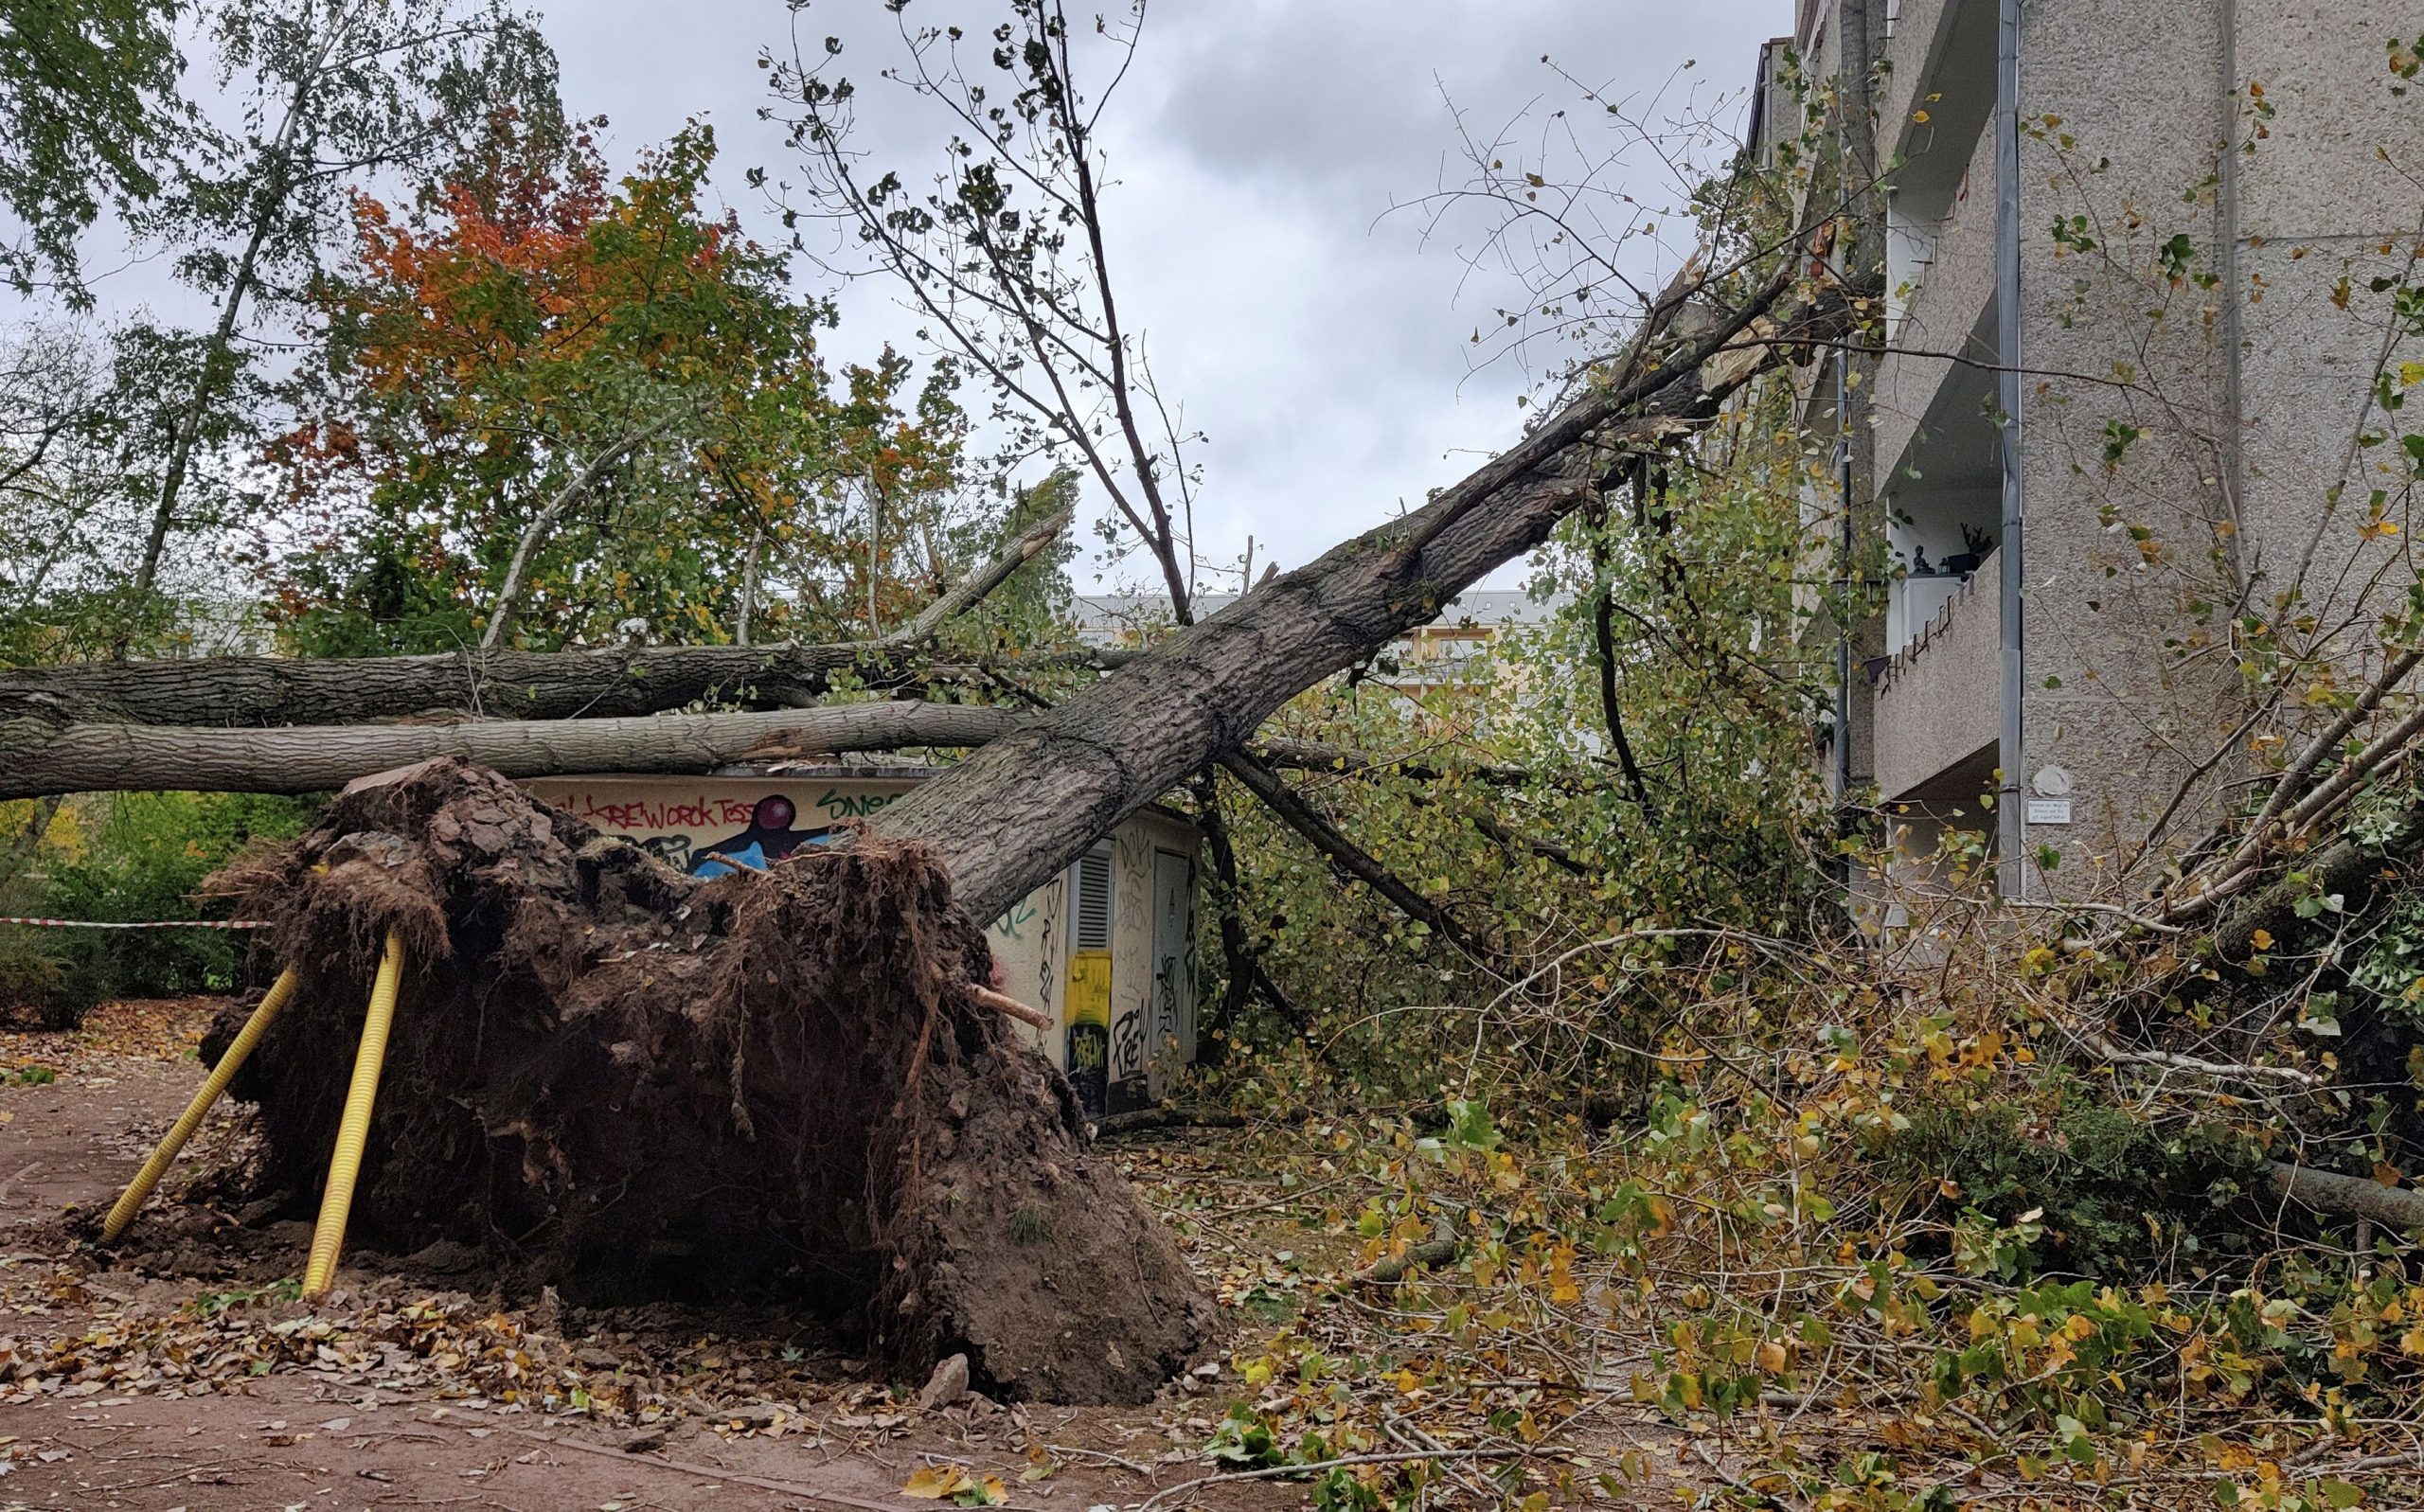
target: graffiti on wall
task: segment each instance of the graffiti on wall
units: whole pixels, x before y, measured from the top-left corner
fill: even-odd
[[[1114,1081],[1124,1085],[1144,1080],[1146,1074],[1146,1016],[1143,1012],[1132,1010],[1123,1014],[1114,1027],[1112,1048],[1112,1076]]]
[[[1084,1112],[1099,1116],[1107,1108],[1108,1011],[1112,975],[1110,952],[1102,951],[1080,951],[1071,953],[1064,1014],[1066,1024],[1066,1071]]]
[[[1152,1044],[1157,1052],[1167,1053],[1178,1043],[1181,1028],[1179,1017],[1179,961],[1175,955],[1165,955],[1160,959],[1155,977],[1155,1013],[1152,1033]]]
[[[801,826],[801,806],[792,792],[766,792],[753,799],[703,793],[672,798],[603,796],[585,789],[563,795],[565,806],[578,817],[606,832],[627,838],[672,868],[702,877],[722,876],[740,868],[759,869],[806,846],[820,844],[842,830],[847,821],[866,818],[905,795],[899,792],[847,791],[828,783],[810,805],[811,823]],[[721,837],[702,843],[695,837],[702,831]]]
[[[1114,984],[1116,1005],[1110,1034],[1110,1109],[1114,1113],[1142,1108],[1150,1102],[1148,1087],[1151,1014],[1150,910],[1152,854],[1150,839],[1139,827],[1128,827],[1114,833],[1114,873],[1116,970]]]
[[[727,875],[740,868],[761,870],[804,846],[823,842],[836,832],[838,827],[830,825],[808,829],[793,827],[798,813],[793,800],[779,793],[761,797],[753,808],[746,827],[737,833],[692,850],[687,869],[692,876],[710,877]]]

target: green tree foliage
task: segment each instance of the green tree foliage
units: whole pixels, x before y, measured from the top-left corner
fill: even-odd
[[[1690,1017],[1688,993],[1639,992],[1555,1015],[1505,1012],[1478,1041],[1470,1018],[1443,1030],[1425,1004],[1489,1002],[1533,965],[1593,940],[1637,933],[1735,929],[1788,936],[1830,917],[1830,811],[1817,779],[1809,733],[1831,699],[1832,661],[1798,661],[1779,632],[1793,622],[1801,481],[1809,461],[1795,442],[1778,443],[1773,415],[1756,407],[1731,418],[1711,451],[1736,450],[1728,467],[1640,479],[1600,515],[1571,520],[1535,563],[1536,617],[1463,657],[1453,606],[1435,638],[1301,698],[1277,721],[1290,734],[1389,756],[1396,768],[1307,774],[1302,786],[1345,832],[1491,947],[1495,959],[1475,963],[1444,949],[1424,925],[1360,898],[1342,907],[1339,877],[1319,854],[1248,804],[1237,823],[1246,862],[1245,908],[1275,976],[1299,989],[1314,1043],[1340,1075],[1408,1095],[1436,1095],[1442,1065],[1578,1092],[1612,1076],[1631,1082],[1638,1064],[1598,1041],[1651,1042]],[[1597,677],[1598,609],[1610,601],[1617,712],[1647,790],[1638,792],[1621,766]],[[1304,1027],[1264,1018],[1244,1028],[1289,1043]]]
[[[104,921],[156,921],[224,916],[203,906],[196,895],[205,878],[254,844],[292,837],[306,825],[312,806],[299,800],[252,795],[167,792],[118,794],[86,800],[49,819],[28,869],[0,886],[8,913]],[[73,1024],[92,1005],[119,997],[151,997],[229,990],[241,985],[246,941],[241,934],[213,930],[85,932],[0,926],[0,1012]],[[27,804],[0,809],[0,831],[14,837],[27,823]]]
[[[223,0],[199,13],[195,29],[227,106],[223,130],[174,97],[178,60],[169,29],[179,9],[111,3],[96,7],[10,6],[8,61],[42,84],[0,108],[0,200],[43,229],[8,270],[23,285],[34,261],[46,262],[73,298],[73,237],[106,200],[141,248],[169,256],[179,277],[216,308],[216,317],[195,329],[141,315],[113,329],[48,329],[22,336],[0,402],[0,542],[9,579],[0,590],[0,643],[15,655],[154,654],[214,639],[213,623],[242,616],[227,591],[222,547],[265,506],[252,462],[269,429],[278,348],[318,312],[312,294],[329,253],[349,234],[353,187],[366,176],[424,176],[472,157],[499,113],[562,133],[551,52],[518,13],[493,0],[382,0],[340,7],[318,0]]]
[[[474,176],[434,184],[404,217],[365,197],[357,201],[354,258],[321,289],[327,333],[300,424],[271,449],[286,478],[284,522],[301,540],[278,560],[277,617],[304,650],[434,649],[512,634],[539,647],[626,637],[713,642],[738,636],[752,579],[801,589],[799,594],[760,593],[748,611],[758,637],[889,622],[927,597],[952,531],[962,421],[941,375],[914,392],[912,365],[891,353],[833,377],[817,347],[831,308],[790,294],[782,263],[699,205],[715,141],[694,125],[614,184],[587,135],[547,162],[514,121],[501,120]]]
[[[162,437],[156,470],[147,476],[151,508],[128,583],[134,614],[152,612],[163,564],[175,536],[229,527],[253,503],[226,462],[259,434],[258,405],[243,401],[262,327],[304,311],[328,250],[348,231],[355,185],[375,174],[422,175],[467,157],[500,110],[548,121],[559,116],[553,54],[533,27],[501,0],[383,0],[346,7],[311,0],[229,0],[209,16],[221,81],[236,100],[241,124],[232,133],[197,136],[158,195],[131,219],[140,237],[175,251],[178,275],[218,306],[212,328],[154,338],[179,382],[145,392]]]
[[[45,281],[74,303],[88,304],[76,240],[106,209],[128,210],[159,191],[161,165],[171,151],[171,134],[194,124],[175,88],[180,62],[174,28],[182,6],[169,0],[0,0],[0,202],[27,229],[22,243],[0,246],[0,274],[22,294]]]

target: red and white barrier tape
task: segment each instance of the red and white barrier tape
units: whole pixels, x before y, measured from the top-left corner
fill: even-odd
[[[210,920],[116,922],[15,916],[0,916],[0,924],[37,927],[115,930],[148,930],[189,928],[222,930],[246,930],[271,927],[271,920]]]

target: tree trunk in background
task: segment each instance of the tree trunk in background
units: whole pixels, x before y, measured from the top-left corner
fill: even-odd
[[[63,798],[58,794],[45,794],[36,799],[25,824],[4,852],[0,850],[0,886],[13,882],[29,865],[63,803]]]
[[[597,649],[546,652],[486,649],[443,654],[331,659],[220,657],[134,663],[85,663],[0,670],[0,722],[14,718],[164,725],[243,726],[335,723],[446,711],[506,719],[550,720],[648,715],[711,699],[735,703],[785,704],[825,694],[834,674],[848,671],[882,685],[930,642],[945,623],[973,607],[1060,536],[1072,516],[1064,509],[1021,535],[1003,553],[882,640],[803,645]]]

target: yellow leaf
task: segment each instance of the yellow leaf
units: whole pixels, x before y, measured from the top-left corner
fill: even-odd
[[[966,1471],[958,1466],[930,1466],[914,1472],[902,1488],[903,1495],[923,1500],[940,1500],[954,1495],[969,1482]]]
[[[2409,361],[2399,364],[2398,378],[2401,388],[2412,387],[2424,382],[2424,363]]]
[[[1914,111],[1913,118],[1916,123],[1926,124],[1931,118],[1930,113],[1925,108]]]
[[[2266,951],[2272,947],[2274,940],[2268,931],[2259,928],[2251,934],[2251,942],[2257,951]]]

